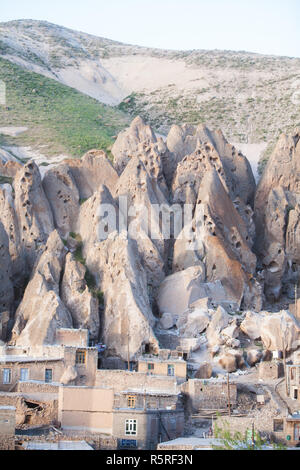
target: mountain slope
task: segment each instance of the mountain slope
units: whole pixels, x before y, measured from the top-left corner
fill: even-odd
[[[36,71],[73,87],[107,104],[117,105],[134,116],[140,114],[160,132],[165,134],[169,129],[171,123],[188,123],[197,124],[203,122],[214,128],[222,128],[228,138],[235,142],[256,143],[274,141],[280,132],[287,132],[300,124],[300,110],[298,100],[292,99],[300,88],[300,59],[268,56],[243,52],[209,51],[169,51],[128,45],[79,32],[41,21],[21,20],[0,24],[0,55],[29,69]]]
[[[28,130],[15,137],[1,137],[0,144],[25,145],[37,148],[42,148],[44,154],[55,155],[62,153],[72,156],[79,156],[92,148],[100,148],[108,150],[113,142],[113,136],[128,124],[127,116],[122,112],[114,108],[104,105],[74,89],[61,84],[54,80],[33,72],[26,71],[19,66],[0,58],[0,79],[6,83],[6,106],[0,106],[0,124],[9,127],[25,126]]]

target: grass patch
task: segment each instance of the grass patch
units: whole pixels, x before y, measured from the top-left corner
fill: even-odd
[[[28,127],[28,131],[16,137],[5,138],[6,143],[13,145],[27,145],[37,148],[43,145],[43,153],[50,156],[60,153],[65,153],[71,156],[78,157],[93,148],[102,149],[108,151],[114,141],[113,137],[129,125],[129,119],[125,113],[113,107],[107,106],[71,88],[36,73],[24,70],[20,67],[0,57],[0,79],[6,83],[6,106],[0,106],[0,122],[4,122],[6,127],[13,126]]]

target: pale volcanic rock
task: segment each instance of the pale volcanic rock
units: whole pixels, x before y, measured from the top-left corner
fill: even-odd
[[[38,308],[38,314],[30,316],[29,317],[25,327],[22,330],[19,335],[15,335],[17,330],[13,329],[13,335],[12,340],[15,341],[16,346],[29,346],[36,345],[55,344],[56,340],[56,330],[63,328],[72,328],[72,318],[70,313],[62,302],[60,298],[55,292],[50,290],[44,293],[42,299],[38,300],[37,297],[33,298],[31,304],[34,308]],[[24,309],[29,310],[30,304],[25,292],[24,298],[21,304],[21,308],[17,310],[17,316],[21,314],[25,314]]]
[[[157,350],[158,344],[153,331],[155,320],[151,310],[148,294],[146,272],[136,256],[137,250],[136,242],[127,237],[127,232],[120,233],[114,232],[105,241],[98,243],[93,252],[94,261],[92,265],[86,264],[96,277],[98,285],[104,295],[104,311],[102,319],[103,331],[103,341],[107,345],[109,354],[118,356],[126,361],[128,356],[127,350],[129,341],[130,358],[134,359],[142,350],[143,345],[150,344],[153,349]]]
[[[190,338],[196,337],[205,331],[210,323],[211,317],[208,311],[204,309],[190,309],[182,314],[179,318],[177,322],[177,327],[179,331],[181,337],[185,337]]]
[[[79,193],[70,169],[67,165],[59,165],[58,167],[54,167],[47,171],[43,179],[43,187],[52,210],[55,225],[62,237],[66,237],[67,233],[74,230],[75,224],[78,217],[79,209]]]
[[[296,350],[299,346],[300,342],[300,325],[298,320],[289,312],[285,311],[274,313],[263,312],[259,314],[251,312],[247,313],[246,317],[240,326],[242,331],[253,340],[261,338],[265,348],[270,351],[276,351],[285,349],[288,351]]]
[[[53,231],[49,237],[43,253],[38,260],[34,268],[32,276],[27,286],[22,300],[15,314],[15,322],[12,333],[12,341],[17,341],[17,344],[28,345],[55,344],[56,328],[72,328],[73,324],[71,315],[59,297],[60,282],[66,251],[57,231]]]
[[[238,197],[247,205],[253,205],[256,186],[251,166],[246,157],[226,140],[221,130],[211,131],[204,125],[200,125],[197,130],[199,137],[202,142],[210,147],[210,154],[214,149],[220,157],[224,171],[226,180],[232,199]]]
[[[89,264],[93,261],[93,250],[96,244],[106,239],[110,233],[115,231],[119,226],[119,212],[118,207],[113,198],[108,188],[104,185],[100,185],[96,193],[80,206],[80,211],[77,223],[76,231],[80,234],[83,244],[83,253]],[[106,211],[110,212],[106,215]]]
[[[254,312],[248,311],[246,314],[245,318],[242,323],[241,322],[240,328],[250,339],[255,340],[259,339],[261,335],[260,326],[261,323],[263,319],[263,315]]]
[[[119,176],[124,170],[127,164],[132,157],[136,156],[140,153],[139,144],[149,144],[156,143],[157,141],[156,137],[150,126],[145,124],[142,118],[138,116],[132,122],[129,128],[120,133],[117,138],[112,148],[112,153],[114,157],[114,165]]]
[[[202,297],[207,297],[205,294],[205,290],[202,286],[204,278],[204,274],[201,267],[191,267],[184,271],[176,273],[165,278],[159,289],[157,301],[159,309],[162,314],[166,312],[170,313],[174,315],[179,315],[186,311],[191,303],[198,299],[194,297],[194,290],[204,291]],[[200,293],[198,298],[201,298],[201,293]]]
[[[216,346],[224,344],[224,341],[221,336],[222,330],[228,327],[233,318],[225,311],[225,309],[219,306],[217,310],[212,317],[211,321],[207,329],[206,334],[209,346],[212,348]]]
[[[221,131],[210,131],[205,125],[200,125],[196,128],[189,126],[172,126],[167,141],[167,145],[172,155],[174,179],[173,185],[174,201],[185,202],[187,198],[185,194],[187,190],[193,191],[197,194],[201,180],[206,171],[214,167],[218,173],[227,191],[232,199],[239,197],[244,204],[249,205],[253,204],[255,188],[255,181],[250,164],[246,158],[231,145],[227,141]]]
[[[90,338],[94,340],[98,340],[100,323],[99,316],[99,306],[98,299],[94,297],[90,291],[85,279],[86,267],[79,262],[75,261],[72,254],[69,253],[66,258],[64,272],[61,287],[61,298],[67,308],[71,314],[73,321],[73,327],[77,329],[88,329]]]
[[[240,331],[236,318],[230,324],[229,326],[222,330],[222,335],[230,339],[237,339],[239,335]]]
[[[194,153],[191,154],[184,157],[177,167],[172,186],[173,196],[173,202],[176,203],[195,205],[199,189],[202,185],[202,181],[207,172],[210,172],[215,169],[218,173],[223,183],[225,189],[229,194],[229,188],[227,187],[225,175],[222,163],[218,154],[212,148],[213,156],[208,153],[207,150],[208,146],[204,147],[199,141]]]
[[[166,312],[161,317],[159,323],[159,327],[162,329],[168,330],[174,327],[176,323],[176,316],[173,315],[173,314]]]
[[[138,252],[147,272],[148,280],[155,296],[158,288],[165,276],[164,271],[164,265],[167,258],[169,246],[169,236],[164,234],[161,229],[159,216],[160,212],[161,204],[163,204],[162,210],[166,216],[167,228],[169,227],[168,222],[170,215],[168,211],[168,203],[157,182],[150,177],[142,161],[135,157],[133,157],[128,164],[119,179],[115,192],[115,197],[118,198],[119,206],[124,217],[128,214],[127,225],[123,228],[128,230],[129,237],[137,242]]]
[[[21,245],[24,251],[27,267],[32,268],[35,261],[39,253],[43,251],[49,235],[54,229],[53,217],[49,203],[45,195],[42,185],[39,170],[34,161],[28,161],[18,172],[14,180],[15,198],[15,208],[18,220],[20,235]]]
[[[165,178],[164,171],[163,162],[168,158],[169,154],[167,148],[165,144],[160,137],[156,143],[149,143],[145,142],[139,144],[138,149],[136,155],[144,164],[145,168],[148,173],[150,177],[159,187],[164,196],[161,201],[163,204],[169,197],[169,192]]]
[[[184,228],[174,244],[173,270],[176,271],[195,265],[205,266],[205,282],[211,282],[220,281],[226,293],[223,299],[235,302],[239,307],[243,301],[246,306],[260,310],[262,301],[260,285],[254,276],[256,267],[256,258],[250,249],[251,243],[248,233],[246,224],[235,208],[215,169],[211,169],[204,176],[198,193],[195,213],[192,222]]]
[[[17,160],[11,153],[1,148],[0,149],[0,175],[8,177],[14,178],[18,170],[22,167],[22,163]]]
[[[261,337],[265,347],[268,350],[273,351],[286,349],[288,351],[296,350],[300,344],[300,325],[298,320],[289,312],[285,311],[282,311],[277,313],[265,315],[260,325]]]
[[[295,282],[298,278],[299,272],[297,265],[299,261],[298,248],[298,220],[300,197],[300,132],[296,131],[293,135],[281,135],[274,150],[267,164],[257,189],[255,200],[255,219],[257,230],[257,236],[255,245],[257,253],[261,259],[261,266],[265,271],[265,290],[267,298],[271,300],[278,300],[282,292],[283,283]]]
[[[251,350],[247,352],[247,362],[250,367],[253,367],[261,361],[263,357],[263,355],[262,351],[258,350]]]
[[[12,188],[9,184],[0,185],[0,220],[5,230],[8,237],[9,246],[9,250],[12,266],[12,274],[14,281],[18,280],[23,276],[24,266],[24,261],[20,239],[20,235],[17,216],[16,214]]]
[[[13,286],[11,281],[12,271],[12,266],[9,251],[9,243],[8,238],[6,232],[2,223],[0,221],[0,312],[10,311],[14,298]]]
[[[89,198],[98,190],[101,185],[106,185],[110,192],[113,193],[116,184],[118,180],[118,176],[116,172],[104,151],[100,150],[91,150],[84,155],[81,159],[75,159],[65,160],[64,163],[68,166],[73,177],[79,192],[80,200]]]
[[[169,184],[172,182],[177,166],[183,158],[187,155],[191,154],[195,149],[196,145],[195,132],[195,128],[190,125],[185,124],[181,126],[177,125],[172,125],[166,140],[166,144],[170,154],[169,158],[164,162],[164,167],[167,180]]]

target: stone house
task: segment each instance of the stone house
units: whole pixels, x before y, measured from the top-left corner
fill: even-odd
[[[286,365],[286,369],[287,383],[289,397],[300,402],[300,364],[293,364],[291,365]]]
[[[286,418],[285,421],[284,425],[285,437],[289,446],[294,446],[300,443],[300,413],[298,414],[294,414]]]
[[[63,429],[101,433],[113,436],[118,440],[118,449],[155,449],[158,443],[167,439],[173,439],[182,435],[184,428],[184,413],[180,392],[164,392],[153,390],[130,389],[116,392],[112,389],[103,389],[96,387],[60,387],[59,394],[58,417]]]
[[[165,358],[152,356],[148,357],[144,357],[138,360],[138,372],[147,373],[151,375],[160,375],[165,376],[176,377],[177,381],[181,382],[186,381],[187,375],[187,363],[181,358],[169,356]]]
[[[0,348],[0,391],[13,391],[19,382],[23,382],[36,381],[44,383],[69,383],[79,385],[93,385],[95,381],[95,376],[97,368],[98,354],[97,348],[91,348],[87,347],[87,330],[58,330],[58,336],[62,344],[26,348],[11,346],[4,346]]]
[[[15,429],[16,421],[15,417],[16,413],[16,408],[12,406],[0,406],[0,450],[15,450]]]
[[[259,363],[258,367],[258,371],[259,379],[266,380],[275,380],[284,376],[284,370],[283,363],[279,361],[273,360],[271,361],[267,361]]]
[[[254,426],[255,433],[259,433],[262,438],[274,442],[281,443],[289,447],[293,447],[299,443],[300,439],[300,414],[291,415],[287,417],[280,414],[272,416],[267,412],[263,412],[258,415],[247,417],[235,417],[233,416],[219,419],[214,425],[217,423],[219,427],[223,428],[224,426],[229,428],[232,434],[238,432],[245,436],[247,432],[251,435],[252,427]]]
[[[223,410],[228,409],[229,403],[230,402],[231,409],[235,407],[237,402],[237,385],[233,383],[229,383],[229,389],[226,381],[217,381],[213,379],[190,379],[181,386],[181,391],[187,396],[189,407],[193,412],[197,412],[200,410]]]

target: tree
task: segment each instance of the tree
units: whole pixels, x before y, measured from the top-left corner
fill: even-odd
[[[219,426],[217,421],[214,427],[214,434],[215,438],[219,440],[219,444],[212,446],[214,450],[262,450],[266,449],[277,450],[284,450],[287,448],[281,444],[271,443],[261,438],[260,434],[254,430],[254,425],[252,429],[253,430],[247,429],[244,434],[240,432],[232,433],[228,421],[222,422],[223,426]]]

